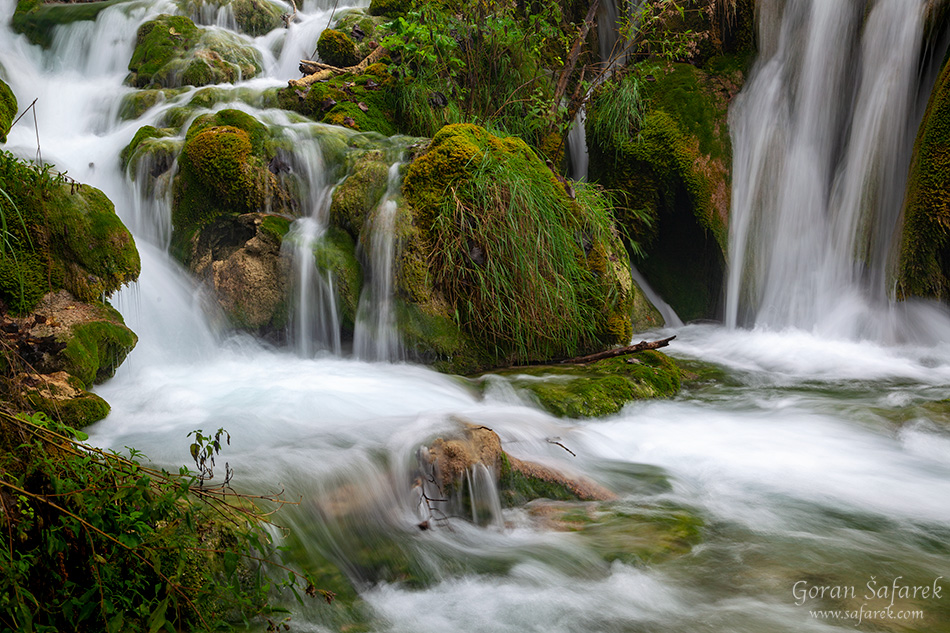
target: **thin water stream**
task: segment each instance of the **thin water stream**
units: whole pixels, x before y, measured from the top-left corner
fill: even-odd
[[[112,300],[141,341],[114,378],[95,390],[113,405],[110,417],[90,428],[91,442],[109,447],[135,446],[156,463],[173,468],[188,462],[188,432],[226,427],[233,440],[226,453],[238,489],[256,492],[282,491],[301,505],[283,509],[279,521],[293,528],[293,550],[301,564],[328,560],[340,568],[359,590],[360,605],[343,615],[320,603],[292,609],[294,631],[337,630],[352,625],[379,632],[555,632],[622,631],[653,632],[950,631],[950,586],[938,597],[866,596],[871,587],[950,585],[950,377],[950,317],[939,306],[874,304],[874,319],[888,323],[888,336],[839,337],[805,323],[743,330],[696,324],[639,336],[678,334],[669,351],[692,372],[681,395],[671,400],[634,403],[608,419],[554,419],[503,382],[489,387],[407,363],[371,362],[342,355],[333,341],[299,351],[275,349],[250,338],[223,334],[196,285],[165,255],[165,224],[133,221],[133,209],[168,210],[165,199],[144,200],[118,164],[118,154],[141,125],[157,120],[165,103],[135,122],[117,121],[117,102],[131,89],[121,86],[137,23],[173,5],[132,1],[104,11],[95,24],[63,28],[52,51],[44,52],[5,29],[0,34],[0,58],[21,104],[37,101],[43,157],[108,194],[135,233],[144,264],[141,279]],[[452,518],[447,525],[421,531],[417,452],[458,427],[459,419],[492,428],[511,454],[593,478],[619,495],[608,508],[586,508],[588,519],[565,531],[535,506],[500,510],[481,471],[469,476],[481,522]],[[304,3],[300,28],[255,39],[270,61],[266,78],[245,83],[256,90],[297,75],[285,61],[309,55],[285,47],[309,48],[328,19],[327,7]],[[27,118],[11,132],[9,146],[27,157],[35,153],[35,132]],[[393,354],[384,315],[370,322],[378,358]],[[278,123],[280,116],[236,103],[231,104]],[[3,0],[1,17],[8,18],[14,3]],[[626,556],[647,547],[655,556]],[[318,232],[319,211],[310,220]]]

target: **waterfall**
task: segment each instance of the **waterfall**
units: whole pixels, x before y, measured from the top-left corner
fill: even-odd
[[[778,329],[795,327],[834,337],[888,339],[898,334],[882,319],[889,300],[888,266],[898,223],[909,158],[920,113],[915,106],[926,0],[877,0],[867,5],[847,0],[762,1],[761,56],[729,115],[734,147],[733,189],[726,319],[728,326],[752,325]]]
[[[398,360],[401,354],[401,349],[393,309],[393,281],[396,252],[395,225],[398,207],[396,198],[401,182],[399,171],[401,163],[396,162],[389,169],[387,190],[374,213],[367,221],[370,225],[370,237],[368,243],[364,242],[361,246],[368,249],[369,269],[369,281],[365,286],[360,298],[354,335],[354,353],[359,359],[387,361]]]

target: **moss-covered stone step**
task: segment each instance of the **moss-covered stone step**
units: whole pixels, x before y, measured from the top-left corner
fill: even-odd
[[[681,371],[673,360],[660,352],[647,350],[630,356],[610,359],[586,365],[564,364],[514,368],[494,371],[483,376],[499,376],[507,380],[515,389],[527,394],[545,410],[559,417],[575,418],[598,417],[617,413],[627,404],[636,400],[674,397],[681,387]]]

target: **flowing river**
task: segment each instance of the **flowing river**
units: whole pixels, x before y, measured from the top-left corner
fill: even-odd
[[[881,40],[862,41],[861,16],[849,0],[787,0],[788,26],[773,15],[772,36],[733,118],[737,145],[736,208],[767,190],[780,196],[768,222],[737,214],[733,238],[774,256],[763,263],[735,251],[732,266],[751,272],[732,276],[727,326],[698,324],[638,335],[637,339],[677,334],[668,351],[696,375],[676,399],[633,403],[612,417],[584,420],[553,419],[500,379],[485,386],[408,363],[358,360],[330,338],[279,348],[221,331],[193,282],[166,256],[168,202],[143,196],[119,166],[118,155],[140,126],[153,122],[187,95],[127,122],[117,116],[121,99],[133,90],[122,84],[138,24],[175,7],[170,3],[133,1],[104,10],[96,21],[59,28],[52,49],[44,51],[2,27],[0,60],[23,109],[36,97],[36,124],[29,113],[11,132],[7,147],[28,158],[36,155],[108,194],[137,239],[143,262],[141,280],[112,299],[141,341],[114,378],[95,389],[113,408],[108,418],[90,428],[90,442],[111,448],[136,447],[158,464],[174,469],[188,462],[189,431],[226,428],[232,439],[220,458],[233,468],[235,488],[257,494],[276,492],[300,504],[283,508],[274,520],[292,529],[291,550],[301,565],[333,563],[356,585],[361,599],[349,610],[314,602],[302,607],[288,601],[296,631],[361,630],[396,632],[654,632],[950,631],[950,314],[936,304],[894,304],[878,292],[881,262],[869,256],[868,274],[855,274],[837,259],[842,242],[795,234],[778,249],[767,246],[774,235],[754,231],[798,231],[783,213],[818,200],[820,218],[862,196],[848,190],[855,169],[884,170],[895,177],[875,199],[890,207],[904,175],[920,107],[910,96],[917,87],[899,84],[867,106],[880,112],[840,112],[877,81],[870,55]],[[491,506],[492,519],[480,525],[458,518],[423,532],[416,526],[424,516],[414,481],[418,449],[457,429],[461,420],[494,429],[510,454],[588,477],[615,491],[620,499],[567,531],[547,521],[537,506],[500,510],[490,485],[476,495]],[[329,19],[331,3],[304,2],[299,23],[253,40],[265,60],[265,77],[240,84],[253,92],[286,83]],[[920,25],[910,24],[923,2],[871,1],[865,37],[890,38],[917,53]],[[864,60],[866,79],[854,78],[848,95],[806,75],[800,68],[835,57]],[[820,127],[899,117],[899,131],[881,125],[877,137],[852,139]],[[398,358],[388,331],[365,343],[363,358]],[[806,81],[808,89],[788,90],[797,99],[821,98],[834,104],[782,102],[782,77]],[[670,540],[653,558],[614,555],[618,550],[659,540]],[[668,526],[675,523],[694,531],[689,547],[680,547]],[[752,171],[757,149],[777,160],[776,167]],[[233,106],[280,124],[281,117],[234,100]],[[763,123],[766,100],[784,117]],[[888,239],[875,234],[860,238],[873,250]],[[8,23],[15,2],[2,0],[2,22]],[[894,73],[918,73],[903,57]],[[370,329],[380,329],[388,316],[372,315]],[[863,161],[870,146],[886,159]],[[906,9],[899,20],[881,10]],[[824,30],[810,37],[810,19]]]

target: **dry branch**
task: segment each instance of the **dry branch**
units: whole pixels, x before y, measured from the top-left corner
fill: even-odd
[[[309,60],[301,60],[299,67],[300,72],[306,76],[299,79],[292,79],[288,83],[292,88],[307,88],[314,83],[324,80],[336,75],[361,73],[369,66],[377,61],[388,52],[384,47],[377,47],[368,56],[355,66],[341,68]]]
[[[653,350],[668,346],[670,341],[674,339],[675,335],[668,338],[651,342],[643,341],[636,344],[618,348],[561,361],[561,364],[583,364],[631,354],[642,351],[649,350]]]

